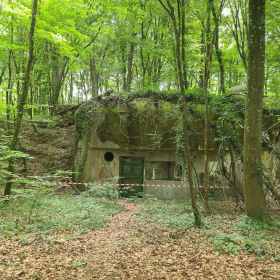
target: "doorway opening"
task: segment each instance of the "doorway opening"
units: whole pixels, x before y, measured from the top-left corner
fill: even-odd
[[[120,157],[120,183],[123,184],[143,184],[143,180],[144,160],[143,158],[136,158]],[[143,186],[120,186],[120,195],[124,197],[128,197],[133,196],[142,197],[143,195]]]

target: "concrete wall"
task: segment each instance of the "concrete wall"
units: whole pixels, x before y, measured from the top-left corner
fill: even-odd
[[[88,143],[86,130],[83,119],[75,126],[80,128],[78,145],[75,156],[74,168],[76,181],[102,183],[117,183],[120,175],[120,157],[140,157],[144,159],[144,184],[161,185],[188,185],[187,180],[175,172],[176,166],[184,166],[183,161],[177,156],[175,141],[180,141],[173,126],[180,121],[181,114],[177,107],[167,102],[157,103],[157,107],[149,101],[132,102],[128,107],[116,103],[106,106],[97,106],[92,117],[94,121],[91,127],[91,135]],[[193,119],[190,129],[190,141],[192,149],[191,153],[194,170],[192,170],[195,185],[203,185],[204,161],[203,141],[204,129],[204,123],[197,119]],[[215,145],[213,132],[209,133],[209,150],[208,157],[209,161],[210,185],[216,185],[229,186],[228,182],[221,174],[222,163]],[[189,196],[189,188],[157,187],[144,187],[144,194],[152,195],[160,199],[182,198]],[[263,163],[271,169],[272,179],[280,181],[280,169],[279,161],[275,155],[263,152]],[[241,187],[243,172],[241,162],[236,162],[236,169],[237,178]],[[223,157],[224,165],[230,174],[231,159],[229,153],[224,152]],[[108,151],[114,155],[114,159],[109,162],[105,160],[104,155]],[[278,141],[274,151],[280,153],[280,145]],[[198,110],[203,110],[203,105],[196,105]],[[77,175],[82,170],[82,179]],[[279,130],[275,130],[276,136]]]
[[[190,193],[189,188],[185,187],[164,187],[156,186],[158,187],[152,186],[145,186],[144,189],[144,195],[148,195],[150,197],[154,197],[158,199],[180,199],[185,198],[190,196]],[[168,184],[169,185],[180,185],[184,183],[180,181],[166,181],[156,180],[150,181],[152,180],[149,180],[145,181],[145,184],[162,185]]]
[[[188,182],[181,177],[176,177],[176,173],[175,166],[178,159],[174,150],[156,150],[158,151],[139,149],[125,149],[93,148],[89,148],[87,158],[84,167],[82,182],[109,183],[115,184],[118,183],[120,174],[120,157],[140,157],[144,159],[144,184],[159,185],[188,185]],[[152,196],[161,199],[169,199],[189,197],[189,188],[169,187],[158,187],[148,186],[144,188],[144,194]],[[159,166],[154,163],[169,163],[173,165],[170,168],[173,173],[168,179],[161,180],[157,179],[159,176],[152,179],[150,174],[148,179],[147,177],[148,169],[150,170],[151,166]],[[220,185],[228,185],[228,183],[222,176],[218,176],[214,173],[220,169],[220,161],[218,157],[217,151],[209,151],[209,169],[212,171],[211,174],[216,176],[214,183]],[[193,171],[194,180],[195,184],[201,185],[202,182],[197,181],[197,175],[204,172],[204,164],[203,160],[204,156],[204,152],[200,150],[192,151],[193,162],[196,172]],[[105,160],[104,156],[106,152],[110,152],[114,155],[114,159],[110,162]],[[165,171],[163,170],[155,170],[156,174]],[[229,156],[225,157],[229,160]]]
[[[187,180],[177,174],[176,170],[181,161],[178,157],[174,143],[170,139],[172,132],[166,133],[166,127],[161,127],[163,135],[168,135],[170,143],[168,147],[164,146],[156,149],[152,147],[153,141],[150,132],[154,133],[156,131],[150,131],[151,127],[146,127],[142,123],[142,131],[139,135],[131,132],[137,130],[137,127],[127,128],[127,116],[126,112],[114,112],[113,118],[108,116],[107,110],[97,116],[91,128],[91,136],[88,145],[88,150],[86,151],[86,146],[85,139],[80,139],[74,165],[74,170],[78,172],[78,167],[81,162],[81,156],[78,155],[86,152],[87,154],[85,163],[83,167],[82,182],[105,183],[110,183],[114,184],[118,183],[120,174],[120,157],[139,157],[144,159],[144,184],[161,185],[188,185]],[[189,196],[189,188],[165,187],[147,187],[144,187],[144,194],[150,195],[160,199],[184,198]],[[209,169],[214,180],[213,184],[224,185],[228,185],[228,182],[218,172],[221,168],[221,163],[217,150],[209,150]],[[192,150],[192,159],[194,168],[193,173],[195,185],[202,185],[201,174],[204,173],[204,150]],[[109,162],[105,160],[104,156],[108,151],[114,155],[114,159]],[[230,160],[229,155],[224,155],[224,162],[229,170]],[[238,172],[241,178],[241,168]],[[144,143],[137,145],[138,142]],[[140,138],[143,133],[143,139]]]

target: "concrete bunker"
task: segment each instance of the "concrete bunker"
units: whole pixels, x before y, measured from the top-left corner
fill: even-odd
[[[189,187],[172,187],[180,185],[188,185],[186,174],[181,135],[181,118],[180,105],[171,103],[167,101],[154,101],[142,99],[128,103],[123,103],[116,97],[103,101],[89,101],[81,106],[76,114],[76,132],[74,169],[76,182],[81,182],[120,184],[135,184],[134,188],[127,191],[121,189],[121,195],[138,195],[142,192],[146,195],[150,195],[160,199],[168,199],[189,197]],[[204,128],[204,122],[198,119],[191,118],[190,139],[193,162],[193,174],[196,185],[201,185],[203,181],[204,163],[203,138]],[[221,160],[214,142],[210,143],[208,156],[209,160],[209,169],[211,173],[211,184],[228,185],[227,181],[219,171],[221,166]],[[197,105],[199,111],[202,105]],[[163,187],[159,185],[168,185],[168,187]],[[229,157],[229,152],[224,157]]]

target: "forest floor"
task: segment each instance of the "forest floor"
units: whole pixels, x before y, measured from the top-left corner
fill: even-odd
[[[36,193],[19,193],[18,200],[12,201],[9,206],[0,205],[1,218],[0,223],[0,280],[17,279],[134,279],[279,279],[280,271],[280,223],[276,220],[269,225],[252,221],[242,213],[237,214],[230,210],[203,217],[203,226],[197,228],[192,224],[193,218],[189,202],[167,201],[133,201],[125,200],[113,201],[77,195],[71,187],[59,193],[43,195],[39,200]],[[56,170],[71,171],[73,158],[74,126],[63,128],[44,128],[34,132],[31,126],[24,126],[21,132],[21,147],[23,152],[28,153],[35,158],[27,161],[27,175],[52,177]],[[216,204],[217,208],[225,210],[229,204]],[[23,162],[19,160],[18,173],[22,172]],[[27,212],[21,217],[20,211]]]
[[[27,240],[24,244],[16,238],[1,240],[0,247],[0,280],[15,279],[145,279],[279,279],[280,271],[280,264],[279,259],[266,256],[262,257],[250,252],[240,251],[229,253],[222,250],[217,250],[209,240],[209,236],[205,228],[190,227],[178,232],[137,217],[143,215],[150,203],[145,206],[139,203],[130,203],[122,200],[117,203],[125,209],[114,216],[108,226],[95,231],[91,230],[84,234],[71,235],[66,232],[61,234],[53,234],[47,238],[39,235]],[[270,232],[272,238],[278,238],[278,246],[272,249],[279,253],[279,232]],[[231,243],[230,240],[219,240],[222,244]]]

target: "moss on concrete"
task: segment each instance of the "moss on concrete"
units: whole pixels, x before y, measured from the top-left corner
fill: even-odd
[[[87,156],[93,124],[101,123],[96,129],[97,136],[101,143],[112,142],[121,148],[152,149],[171,149],[176,150],[183,154],[184,150],[182,136],[182,119],[180,100],[180,96],[178,93],[158,92],[140,92],[122,96],[111,93],[107,95],[97,97],[81,104],[75,115],[75,125],[76,127],[74,152],[75,150],[74,169],[79,175],[74,177],[77,181],[81,180],[83,169]],[[216,149],[222,146],[226,148],[230,139],[234,143],[237,151],[242,146],[242,128],[244,113],[244,99],[234,96],[225,96],[221,97],[213,95],[209,97],[210,115],[209,149]],[[188,114],[189,131],[191,150],[203,149],[204,143],[204,104],[203,95],[199,91],[186,94]],[[273,109],[268,105],[264,107],[264,124],[271,126],[276,121],[279,116],[279,106]],[[274,137],[270,136],[270,140]]]

